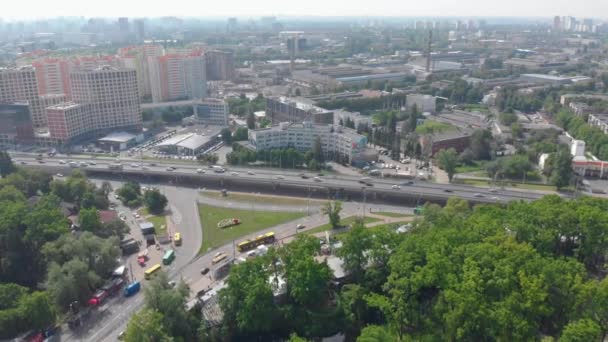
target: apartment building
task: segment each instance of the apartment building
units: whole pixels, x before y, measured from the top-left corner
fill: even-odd
[[[0,102],[0,145],[11,145],[23,142],[31,142],[34,137],[34,132],[30,114],[30,109],[28,103],[21,103],[1,104]]]
[[[276,149],[293,148],[301,152],[311,151],[317,138],[320,138],[322,150],[325,155],[326,159],[338,159],[347,161],[351,164],[361,154],[365,151],[367,143],[367,138],[359,134],[354,130],[338,126],[319,124],[315,124],[310,122],[298,123],[291,123],[285,122],[278,125],[263,129],[250,130],[248,138],[250,144],[258,151]]]
[[[40,95],[55,94],[65,94],[69,99],[70,95],[70,88],[69,73],[72,67],[70,60],[65,59],[49,58],[31,62],[35,70],[39,93]]]
[[[330,125],[334,123],[334,113],[314,105],[311,100],[300,98],[276,97],[266,97],[266,114],[275,125],[282,122],[301,122],[308,121],[317,124],[323,124]]]
[[[234,56],[232,52],[215,50],[205,51],[206,67],[207,80],[230,80],[234,79],[235,75]]]
[[[133,46],[119,49],[118,54],[121,66],[125,68],[136,70],[139,90],[141,98],[151,98],[152,95],[150,83],[150,73],[148,61],[149,57],[159,57],[163,55],[164,50],[162,46],[158,45],[149,45]]]
[[[229,107],[227,102],[221,99],[208,98],[197,102],[193,106],[194,112],[194,116],[199,124],[218,126],[228,126],[228,121]]]
[[[64,94],[45,94],[47,95],[42,95],[35,99],[29,101],[32,119],[33,124],[35,128],[43,128],[47,127],[48,123],[45,110],[47,107],[68,101],[70,99]]]
[[[29,65],[17,68],[0,68],[0,102],[6,103],[30,101],[37,98],[39,94],[38,85],[36,79],[35,69]]]
[[[590,114],[588,118],[588,124],[592,126],[597,127],[602,130],[604,134],[608,134],[608,114]]]
[[[67,143],[75,139],[85,136],[94,125],[93,118],[90,105],[86,104],[80,104],[73,102],[64,102],[46,108],[46,113],[48,120],[48,127],[51,137],[55,140],[63,143]]]
[[[205,59],[201,50],[196,50],[186,54],[170,54],[158,57],[152,57],[148,58],[150,77],[151,94],[153,102],[161,102],[190,99],[201,99],[207,95],[206,78]]]

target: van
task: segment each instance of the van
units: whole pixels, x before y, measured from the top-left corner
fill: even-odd
[[[181,234],[178,232],[177,231],[174,235],[174,242],[175,246],[180,246],[182,245],[182,241]]]

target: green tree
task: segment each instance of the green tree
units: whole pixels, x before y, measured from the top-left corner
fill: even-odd
[[[559,340],[561,342],[581,342],[602,341],[602,333],[600,328],[597,323],[592,320],[588,319],[582,319],[577,321],[569,323],[564,329],[561,336]]]
[[[161,214],[163,213],[168,202],[167,197],[160,193],[158,189],[153,190],[149,190],[144,193],[144,199],[143,201],[147,208],[150,213],[155,214]]]
[[[340,213],[342,209],[342,204],[338,201],[334,201],[333,203],[328,201],[324,206],[322,209],[323,214],[327,215],[332,228],[338,228],[340,225]]]
[[[300,337],[295,333],[292,333],[290,336],[288,341],[286,342],[307,342],[309,341],[304,338]]]
[[[554,185],[559,189],[563,188],[569,185],[572,178],[573,173],[572,168],[572,157],[569,151],[565,148],[560,148],[552,157],[552,169],[551,180]]]
[[[364,269],[368,262],[368,250],[371,246],[371,237],[368,230],[365,227],[362,221],[356,221],[353,225],[349,233],[343,238],[343,246],[337,251],[337,255],[343,259],[344,263],[344,269],[349,273],[357,280],[359,280],[363,277]]]
[[[324,162],[324,156],[322,148],[322,144],[320,136],[315,136],[315,139],[313,145],[312,151],[314,159],[319,164]]]
[[[232,143],[232,134],[230,130],[231,129],[225,128],[221,130],[220,134],[224,143],[228,145]]]
[[[235,132],[233,138],[234,141],[244,141],[248,140],[248,129],[244,127],[239,127]]]
[[[140,205],[141,201],[141,189],[139,183],[135,182],[127,182],[120,188],[116,192],[120,198],[124,205],[128,206],[133,207]]]
[[[163,321],[164,315],[161,313],[152,309],[144,309],[133,315],[129,321],[126,332],[125,341],[130,342],[171,342],[175,340],[168,334],[166,329],[163,325]]]
[[[256,121],[255,116],[253,112],[251,112],[248,114],[247,121],[247,128],[252,130],[256,128],[255,125]]]
[[[474,131],[471,137],[471,150],[475,160],[489,160],[491,156],[491,149],[492,133],[488,130],[479,129]]]
[[[449,181],[451,182],[456,171],[456,168],[458,164],[458,155],[455,149],[451,148],[446,150],[444,149],[440,150],[436,157],[440,167],[448,174]]]
[[[346,320],[348,332],[352,332],[352,335],[358,335],[362,325],[364,322],[367,310],[368,310],[367,303],[364,298],[367,291],[362,286],[355,284],[347,284],[343,286],[340,295],[340,305],[344,313]]]
[[[357,339],[357,342],[392,342],[401,340],[391,332],[384,326],[373,325],[369,325],[363,329],[360,335]]]
[[[104,224],[104,228],[99,236],[106,238],[110,236],[116,236],[119,240],[123,240],[126,235],[130,233],[130,227],[120,219],[116,218],[111,221]]]
[[[53,297],[57,305],[65,311],[69,308],[70,304],[76,301],[84,305],[92,293],[92,289],[102,284],[101,278],[88,268],[86,263],[77,259],[73,259],[60,266],[59,264],[55,263],[50,264],[46,283],[46,287]]]
[[[0,151],[0,176],[5,177],[10,174],[14,172],[16,169],[8,152],[4,151]]]
[[[92,232],[94,234],[98,235],[102,232],[103,228],[100,217],[98,211],[94,208],[90,208],[88,209],[82,208],[79,213],[78,218],[81,230],[86,231]]]

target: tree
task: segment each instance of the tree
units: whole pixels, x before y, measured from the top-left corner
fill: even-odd
[[[362,286],[355,284],[347,284],[344,285],[340,294],[340,305],[343,309],[347,324],[348,330],[353,332],[353,335],[357,335],[361,328],[361,326],[364,322],[365,316],[368,309],[367,304],[364,297],[367,291]]]
[[[491,147],[492,133],[488,130],[479,129],[474,131],[471,137],[471,150],[475,160],[489,160],[491,156]]]
[[[252,130],[256,128],[255,125],[256,121],[255,116],[253,112],[251,112],[248,114],[247,121],[247,128]]]
[[[588,319],[582,319],[577,321],[569,323],[564,329],[561,336],[559,340],[561,342],[583,342],[598,341],[602,341],[602,333],[599,325],[592,320]]]
[[[78,259],[67,261],[63,266],[53,262],[49,266],[49,270],[46,283],[46,287],[55,300],[56,304],[63,310],[67,310],[72,303],[76,301],[84,305],[92,293],[91,289],[101,285],[101,278],[92,271],[88,269],[86,263]]]
[[[114,236],[118,237],[119,240],[123,240],[126,235],[130,233],[130,227],[120,219],[116,218],[111,221],[105,224],[101,234],[98,235],[101,237],[105,237]]]
[[[130,181],[126,183],[120,188],[116,192],[120,198],[124,205],[128,206],[133,207],[140,205],[141,201],[141,189],[139,183]]]
[[[103,228],[100,217],[98,212],[96,208],[92,208],[86,209],[84,208],[80,210],[78,218],[79,219],[80,229],[83,231],[87,231],[91,232],[96,235],[98,235],[102,232]]]
[[[458,164],[458,155],[455,149],[450,148],[446,150],[443,149],[439,151],[436,157],[440,167],[448,174],[449,181],[451,182],[456,171],[456,168]]]
[[[418,108],[416,104],[414,104],[411,108],[411,110],[408,119],[408,132],[415,132],[417,127],[418,114]]]
[[[150,213],[155,214],[162,214],[168,202],[167,197],[160,193],[158,189],[153,190],[149,190],[144,193],[144,202],[146,206]]]
[[[572,166],[572,156],[569,151],[565,148],[560,148],[552,157],[552,173],[550,178],[553,184],[559,189],[561,189],[569,185],[573,175]]]
[[[126,332],[125,341],[130,342],[170,342],[174,341],[173,337],[167,334],[167,330],[163,325],[163,321],[164,315],[156,310],[148,309],[144,309],[132,316],[128,324]]]
[[[322,209],[323,214],[327,215],[329,219],[330,223],[334,229],[339,227],[340,223],[340,213],[342,209],[342,204],[338,201],[334,201],[333,203],[328,201]]]
[[[337,255],[343,258],[344,262],[344,269],[357,280],[363,277],[364,268],[368,261],[367,251],[371,246],[371,238],[369,233],[362,221],[356,221],[353,225],[349,233],[345,237],[343,241],[343,246],[337,251]]]
[[[243,141],[248,140],[248,129],[244,127],[239,127],[235,132],[233,138],[234,141]]]
[[[313,145],[312,151],[314,159],[318,164],[323,163],[324,159],[324,156],[322,148],[322,144],[320,136],[315,136],[315,139]]]
[[[5,339],[11,339],[20,333],[34,329],[44,329],[54,322],[56,315],[52,303],[49,299],[48,293],[39,291],[30,292],[27,288],[10,283],[0,284],[0,338]]]
[[[360,335],[357,339],[357,342],[387,342],[400,341],[393,333],[388,330],[386,326],[370,325],[363,329]]]
[[[103,181],[101,186],[101,190],[106,197],[111,193],[113,189],[111,183],[107,181]]]
[[[5,177],[10,174],[14,172],[16,169],[8,152],[4,151],[0,151],[0,176]]]
[[[232,134],[230,130],[231,129],[225,128],[221,130],[220,134],[224,143],[228,145],[232,143]]]

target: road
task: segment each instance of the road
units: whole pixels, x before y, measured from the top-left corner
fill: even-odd
[[[407,181],[395,178],[373,178],[367,183],[373,183],[373,187],[367,187],[360,183],[361,177],[342,175],[330,175],[322,177],[315,181],[315,175],[309,173],[307,180],[300,177],[301,172],[270,169],[252,169],[231,167],[226,173],[215,173],[210,169],[204,168],[205,173],[197,173],[201,166],[176,162],[162,162],[154,161],[154,167],[151,162],[129,161],[123,160],[124,170],[109,170],[107,166],[116,160],[102,159],[96,159],[96,165],[87,165],[86,170],[99,172],[129,175],[152,175],[168,177],[191,177],[220,184],[226,180],[236,184],[248,184],[273,186],[277,184],[302,188],[321,188],[342,189],[346,191],[361,193],[362,192],[375,193],[385,196],[409,198],[417,198],[421,201],[427,200],[444,201],[451,197],[459,197],[474,202],[484,202],[488,203],[505,202],[516,200],[534,200],[540,198],[543,194],[524,191],[491,189],[464,185],[448,184],[439,184],[423,181],[416,181],[408,185]],[[33,167],[68,172],[70,168],[67,163],[61,164],[59,158],[47,158],[43,164],[38,164],[32,155],[28,156],[18,156],[14,158],[18,163],[23,162]],[[73,158],[72,161],[90,161],[90,158]],[[396,184],[401,184],[399,189],[392,188]],[[168,169],[172,165],[176,170]]]

